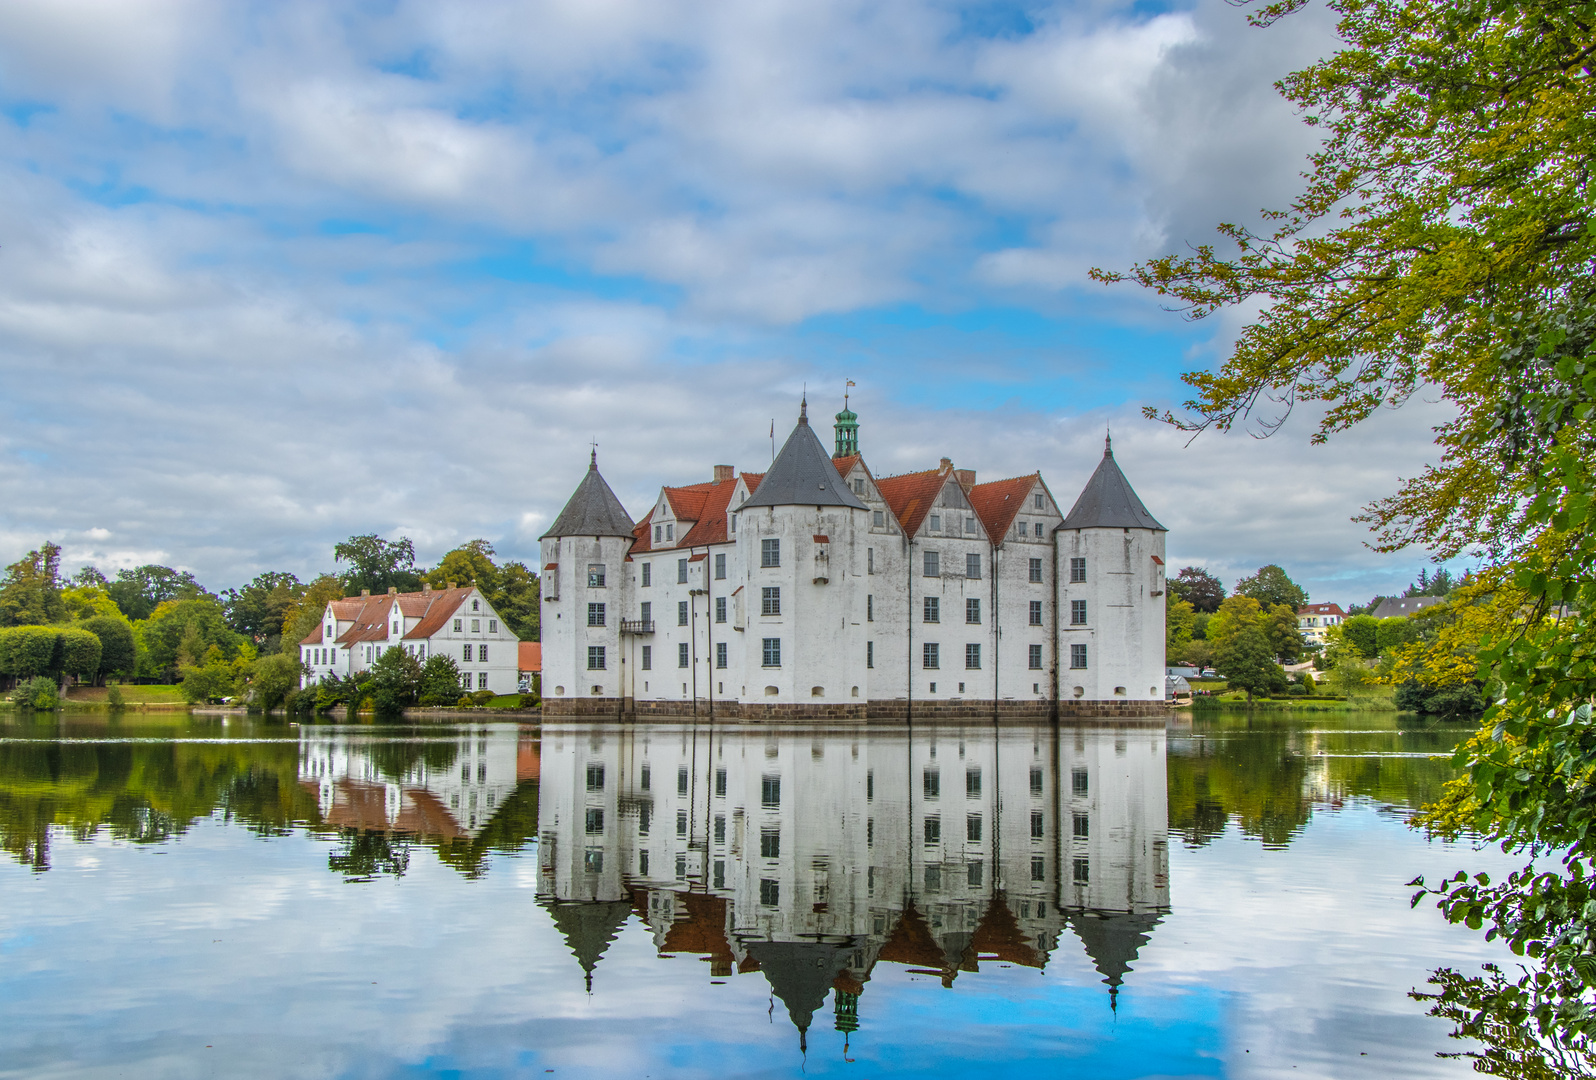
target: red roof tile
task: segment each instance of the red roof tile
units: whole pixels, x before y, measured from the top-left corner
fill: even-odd
[[[861,459],[862,455],[855,454],[832,458],[833,464],[841,477],[846,478],[849,472]]]
[[[1345,613],[1337,603],[1318,603],[1302,606],[1297,609],[1297,615],[1328,615],[1332,614],[1345,617]]]
[[[876,485],[906,534],[911,537],[915,535],[951,474],[951,465],[933,470],[877,479]]]
[[[540,673],[542,669],[541,642],[518,642],[518,671]]]
[[[1040,473],[1034,473],[1029,475],[975,485],[970,490],[968,499],[994,542],[1001,543],[1006,536],[1018,512],[1024,509],[1031,490],[1040,480]]]
[[[468,595],[474,591],[474,586],[454,589],[434,590],[429,593],[401,594],[401,609],[407,616],[421,618],[420,622],[411,630],[403,635],[407,639],[416,640],[429,638],[442,629],[447,621],[459,608]],[[415,607],[415,614],[406,609],[406,602]]]

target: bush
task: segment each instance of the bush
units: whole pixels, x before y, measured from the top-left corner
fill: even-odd
[[[290,693],[296,691],[303,668],[297,657],[284,653],[279,653],[256,660],[249,673],[250,708],[270,711],[284,704]]]
[[[463,694],[456,700],[455,705],[462,708],[475,707],[474,697],[470,694]]]
[[[1414,679],[1409,679],[1398,686],[1394,696],[1395,705],[1399,710],[1416,712],[1425,715],[1451,719],[1476,719],[1483,714],[1486,704],[1479,685],[1473,682],[1429,687]]]
[[[497,695],[493,692],[489,690],[480,690],[470,695],[473,702],[476,706],[487,706]]]
[[[78,627],[67,627],[59,630],[59,658],[60,670],[83,682],[93,682],[99,673],[102,655],[101,639],[90,630]]]
[[[125,702],[123,693],[119,684],[112,683],[108,685],[106,699],[108,704],[114,708],[120,708],[124,706]]]
[[[426,660],[421,669],[421,682],[418,704],[425,706],[441,706],[457,703],[461,695],[459,670],[453,659],[447,656],[435,653]]]
[[[10,696],[13,703],[25,709],[51,710],[57,707],[59,698],[56,684],[51,678],[44,676],[37,676],[27,681],[20,683]]]
[[[0,674],[13,676],[20,680],[30,679],[36,676],[53,673],[58,670],[58,632],[55,627],[30,625],[0,629]]]
[[[537,694],[531,693],[527,693],[520,696],[519,707],[523,709],[528,709],[540,707],[541,699]]]

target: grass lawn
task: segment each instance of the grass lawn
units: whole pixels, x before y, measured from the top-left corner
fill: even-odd
[[[518,694],[496,696],[485,706],[492,709],[517,709],[521,707],[522,695]]]
[[[184,700],[180,687],[176,685],[136,685],[122,684],[121,689],[124,701],[128,704],[183,704]],[[68,691],[67,700],[75,702],[106,702],[108,687],[73,687]]]

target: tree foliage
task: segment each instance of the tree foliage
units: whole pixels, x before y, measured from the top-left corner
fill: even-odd
[[[1232,596],[1224,602],[1209,624],[1208,631],[1216,665],[1231,687],[1246,691],[1249,702],[1255,693],[1283,691],[1287,684],[1286,674],[1276,661],[1276,643],[1270,639],[1279,635],[1281,609],[1266,610],[1252,597]],[[1291,636],[1297,637],[1294,610],[1290,622]]]
[[[335,561],[348,565],[340,578],[347,595],[354,595],[363,590],[381,594],[394,586],[402,592],[419,590],[422,581],[414,565],[415,556],[413,544],[408,538],[402,537],[395,541],[387,541],[373,533],[352,537],[334,546]]]
[[[1170,594],[1166,599],[1166,657],[1172,659],[1180,657],[1191,644],[1195,613],[1190,603]]]
[[[116,580],[106,586],[106,590],[126,617],[135,622],[148,619],[161,604],[174,600],[215,599],[190,573],[159,565],[149,564],[137,568],[118,571]]]
[[[1288,607],[1294,616],[1297,609],[1309,602],[1308,593],[1289,578],[1281,566],[1270,564],[1259,569],[1255,574],[1238,580],[1234,591],[1235,595],[1253,598],[1266,607],[1281,605]]]
[[[227,625],[226,614],[218,600],[212,599],[170,600],[162,603],[142,625],[149,674],[169,679],[175,676],[180,666],[201,666],[211,647],[216,647],[224,661],[230,662],[237,657],[246,640]]]
[[[487,540],[475,539],[445,554],[437,566],[426,573],[425,582],[435,588],[444,588],[450,583],[478,586],[495,611],[521,640],[539,640],[540,589],[538,576],[522,562],[515,561],[499,566],[493,561],[494,547]]]
[[[97,615],[82,621],[81,627],[95,635],[101,643],[101,654],[98,675],[102,677],[110,676],[129,677],[137,671],[137,650],[132,626],[118,613],[114,615]]]
[[[68,613],[61,597],[60,565],[61,548],[48,541],[7,568],[5,578],[0,580],[0,626],[40,625],[62,621]]]
[[[251,639],[262,653],[276,652],[280,648],[285,617],[291,608],[295,608],[307,589],[294,574],[284,572],[270,571],[258,575],[244,587],[225,590],[222,595],[229,625],[234,631]]]
[[[1219,579],[1201,567],[1188,566],[1180,569],[1177,575],[1166,582],[1170,593],[1191,604],[1198,613],[1215,613],[1226,596],[1226,591]]]

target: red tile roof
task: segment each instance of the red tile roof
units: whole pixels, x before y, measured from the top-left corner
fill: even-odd
[[[1018,512],[1024,509],[1031,490],[1040,480],[1040,473],[1034,473],[1029,475],[974,485],[969,492],[970,502],[994,542],[1001,543],[1005,538]]]
[[[832,458],[833,464],[837,470],[840,476],[846,479],[850,470],[861,460],[862,455],[855,454]]]
[[[951,474],[951,465],[932,470],[876,479],[876,485],[908,537],[915,535]]]
[[[344,598],[330,603],[337,622],[354,624],[337,636],[336,644],[345,645],[390,638],[391,609],[396,606],[403,618],[420,620],[415,627],[402,635],[407,640],[427,639],[440,630],[475,587],[468,587],[396,594],[384,594]],[[302,645],[323,644],[323,626],[319,625],[314,632],[301,641]]]
[[[542,669],[541,642],[518,642],[518,671],[540,673]]]
[[[1297,609],[1297,615],[1336,615],[1345,617],[1345,613],[1337,603],[1318,603],[1302,606]]]
[[[673,543],[662,543],[659,549],[654,547],[652,528],[653,507],[634,529],[634,546],[630,549],[629,558],[652,551],[709,545],[729,542],[728,509],[737,485],[734,480],[663,488],[673,512],[679,520],[693,522],[692,526]],[[741,476],[747,483],[751,495],[764,474],[745,474]]]
[[[429,638],[442,629],[447,621],[461,606],[475,588],[469,587],[437,590],[426,593],[399,594],[401,611],[407,616],[422,619],[415,627],[403,635],[407,639],[416,640]]]

